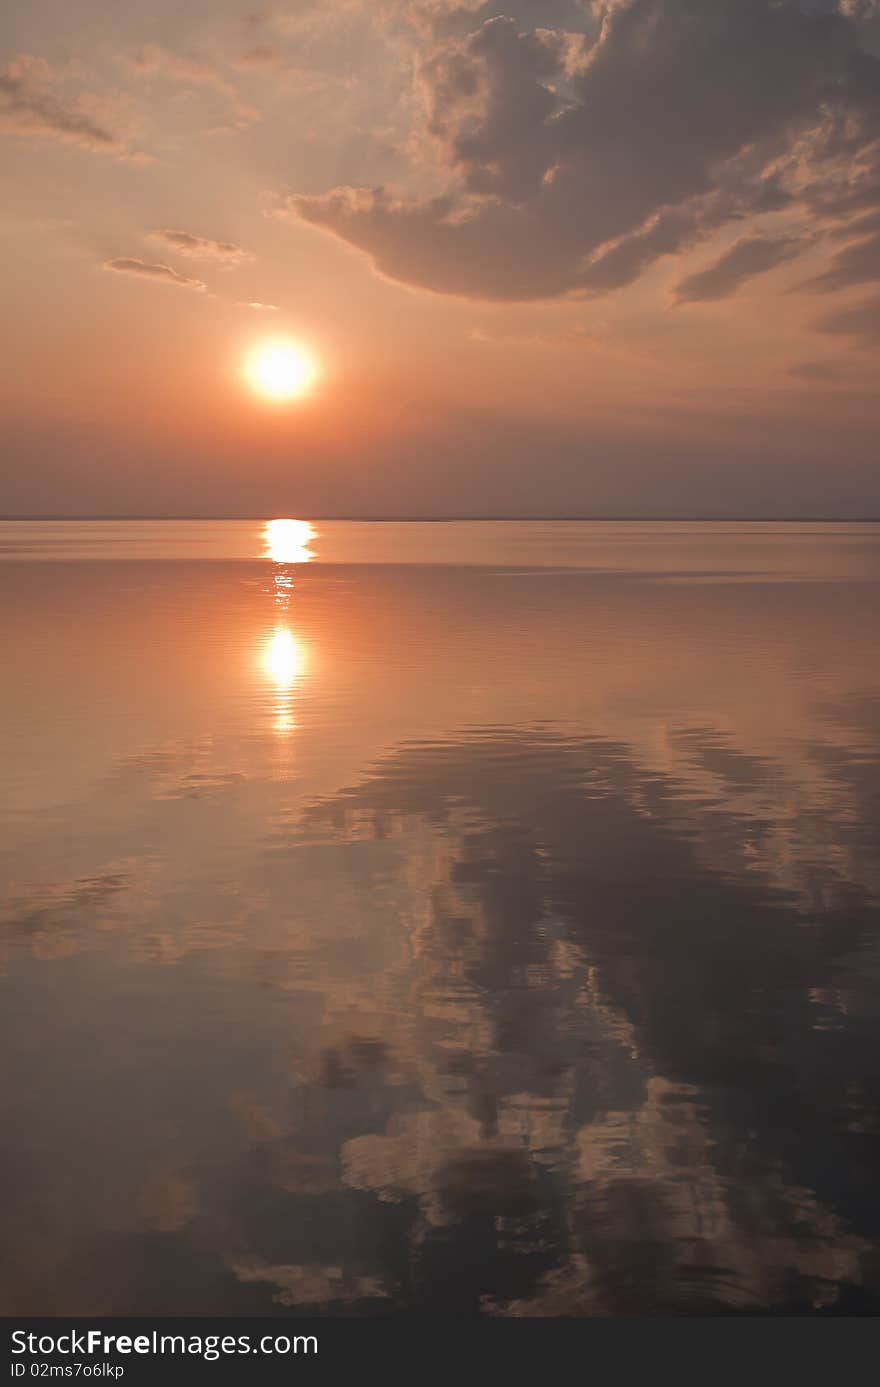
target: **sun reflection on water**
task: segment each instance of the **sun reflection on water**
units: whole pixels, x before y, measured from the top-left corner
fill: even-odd
[[[293,711],[294,690],[305,670],[305,649],[300,639],[285,625],[278,624],[268,635],[262,647],[260,661],[263,674],[273,687],[273,730],[286,735],[296,727]],[[285,613],[289,612],[294,586],[293,565],[308,562],[314,557],[309,546],[316,536],[315,528],[307,521],[285,518],[266,521],[263,531],[264,556],[276,566],[273,577],[273,595],[276,608]]]
[[[273,729],[280,733],[290,732],[296,725],[293,715],[293,701],[295,688],[304,674],[306,663],[306,653],[302,642],[286,626],[277,626],[268,636],[262,647],[260,661],[263,674],[273,687]]]
[[[264,669],[276,687],[283,690],[290,689],[302,673],[304,660],[302,647],[290,630],[283,627],[277,627],[268,639],[264,652]]]
[[[309,521],[285,518],[279,518],[267,521],[263,529],[264,557],[281,564],[304,563],[311,561],[314,556],[309,546],[316,537],[316,530]]]

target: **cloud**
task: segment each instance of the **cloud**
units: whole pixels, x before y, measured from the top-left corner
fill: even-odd
[[[728,221],[751,214],[770,213],[781,210],[792,201],[783,189],[777,176],[772,173],[762,180],[745,180],[737,187],[736,177],[730,177],[728,187],[703,196],[690,199],[678,208],[665,209],[636,231],[604,246],[589,262],[583,272],[583,283],[590,290],[599,293],[622,287],[634,281],[658,259],[688,249]]]
[[[276,312],[280,311],[277,305],[255,301],[242,301],[235,306],[244,307],[256,311],[261,311]]]
[[[821,317],[812,324],[815,330],[828,334],[850,336],[868,346],[880,345],[880,293],[861,302],[829,313]]]
[[[744,283],[755,276],[767,272],[799,254],[804,249],[805,241],[797,237],[769,237],[755,235],[742,237],[730,247],[710,266],[685,278],[674,289],[674,300],[679,304],[723,299],[730,296]]]
[[[232,1264],[232,1270],[239,1280],[245,1283],[267,1283],[275,1287],[277,1292],[272,1298],[275,1303],[287,1307],[299,1307],[307,1305],[355,1304],[359,1302],[386,1298],[388,1293],[379,1277],[363,1276],[346,1271],[337,1266],[325,1266],[316,1264],[294,1265],[266,1265],[256,1262],[238,1262]]]
[[[832,381],[838,379],[839,373],[835,368],[827,363],[818,361],[805,361],[794,365],[789,368],[788,374],[796,379],[810,383]]]
[[[230,61],[231,65],[244,69],[261,68],[276,66],[282,61],[283,55],[280,49],[275,46],[266,44],[252,46],[237,53]]]
[[[159,229],[149,233],[152,239],[159,240],[172,247],[180,253],[191,258],[221,261],[233,264],[252,258],[251,253],[238,245],[192,234],[183,230],[171,229]]]
[[[880,0],[840,0],[840,11],[849,17],[866,22],[880,18]]]
[[[858,241],[839,252],[825,271],[809,280],[802,286],[815,292],[830,292],[880,280],[880,234]]]
[[[875,210],[847,221],[843,225],[831,229],[828,234],[830,240],[850,240],[860,237],[866,237],[874,233],[880,233],[880,205]],[[878,189],[878,204],[880,204],[880,188]]]
[[[421,35],[465,34],[479,23],[502,13],[524,27],[537,21],[541,27],[571,30],[586,23],[593,30],[601,21],[600,7],[589,0],[505,0],[503,6],[491,0],[382,0],[384,13],[404,26],[414,29]]]
[[[159,45],[151,44],[125,56],[124,60],[135,74],[143,77],[160,76],[188,87],[204,87],[212,90],[222,97],[232,117],[232,129],[244,129],[262,117],[260,111],[243,100],[237,88],[212,60],[199,56],[176,53]]]
[[[592,8],[577,31],[558,29],[521,30],[514,18],[495,16],[466,33],[445,34],[420,43],[414,93],[421,113],[409,140],[421,184],[433,178],[434,191],[414,197],[391,189],[342,187],[286,199],[287,212],[365,251],[381,274],[418,287],[481,299],[522,300],[600,292],[632,280],[659,256],[693,244],[724,224],[766,210],[768,195],[797,206],[814,225],[818,214],[832,219],[841,185],[864,211],[877,206],[880,175],[876,151],[880,125],[880,62],[861,43],[861,29],[852,16],[782,0],[624,0]]]
[[[184,276],[168,265],[146,262],[138,258],[120,257],[104,262],[104,268],[111,271],[143,277],[163,283],[168,283],[202,292],[206,289],[205,283],[198,279]]]
[[[59,94],[60,76],[48,63],[29,55],[20,55],[0,69],[0,130],[17,135],[62,140],[97,152],[120,153],[125,143],[94,113],[98,103],[95,97],[82,94],[71,100]]]

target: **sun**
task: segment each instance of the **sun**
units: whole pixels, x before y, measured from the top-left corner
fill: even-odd
[[[317,362],[310,352],[298,342],[286,339],[263,340],[252,348],[245,360],[245,376],[251,387],[266,399],[281,402],[302,398],[309,392],[318,375]]]

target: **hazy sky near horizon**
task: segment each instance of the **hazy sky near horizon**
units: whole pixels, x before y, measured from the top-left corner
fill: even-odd
[[[181,0],[8,0],[0,26],[0,150],[6,194],[0,220],[4,306],[0,510],[2,514],[880,516],[880,0],[338,0],[334,3]],[[296,339],[320,361],[320,377],[306,399],[270,404],[246,386],[240,364],[253,345],[278,335]]]

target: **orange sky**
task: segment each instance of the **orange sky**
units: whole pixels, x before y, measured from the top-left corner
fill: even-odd
[[[470,0],[249,6],[224,0],[135,4],[10,0],[0,27],[0,154],[8,196],[0,220],[4,305],[0,513],[13,514],[622,515],[879,515],[877,369],[880,336],[879,6],[872,0],[606,0],[521,0],[499,7]],[[281,334],[302,342],[322,365],[308,398],[272,405],[246,386],[240,364],[256,341]]]

